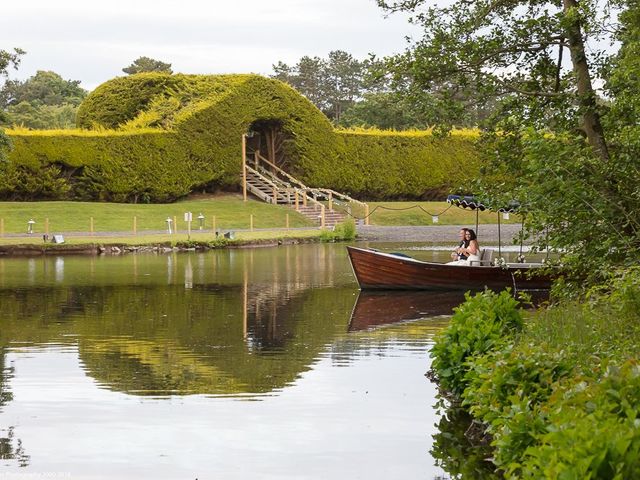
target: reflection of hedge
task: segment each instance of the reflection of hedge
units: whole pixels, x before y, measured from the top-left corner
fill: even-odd
[[[85,128],[98,127],[93,130],[31,132],[18,130],[10,133],[15,146],[8,165],[0,167],[0,198],[11,199],[67,198],[124,201],[164,201],[176,199],[200,188],[226,188],[238,185],[241,160],[241,135],[257,120],[276,120],[291,140],[286,146],[291,171],[313,186],[330,187],[371,199],[389,197],[414,197],[446,187],[450,182],[449,172],[456,163],[465,163],[475,169],[476,163],[469,137],[457,136],[438,141],[426,133],[406,134],[335,132],[326,117],[307,100],[285,84],[255,75],[223,75],[217,76],[142,74],[112,80],[100,86],[85,99],[78,112],[78,125]]]
[[[117,285],[123,278],[114,276],[114,285],[67,286],[51,289],[48,296],[34,295],[34,288],[23,289],[25,300],[0,289],[4,323],[0,335],[0,368],[3,360],[2,347],[13,342],[77,344],[84,371],[106,388],[141,395],[180,393],[233,394],[242,393],[265,393],[284,388],[306,371],[334,339],[346,331],[354,299],[352,288],[311,288],[301,290],[284,301],[277,297],[262,305],[259,318],[252,301],[247,315],[247,341],[243,328],[243,304],[242,287],[225,284],[195,285],[193,289],[185,289],[183,285]],[[256,298],[267,298],[264,294],[272,291],[272,285],[253,290]],[[2,402],[3,383],[0,375],[0,406]],[[159,262],[152,262],[152,267],[167,267]],[[43,320],[42,311],[48,312]]]

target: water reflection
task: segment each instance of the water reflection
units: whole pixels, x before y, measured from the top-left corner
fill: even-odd
[[[397,476],[434,478],[443,475],[429,455],[432,426],[440,419],[429,407],[435,396],[435,387],[424,380],[431,338],[448,320],[428,318],[407,323],[407,319],[440,312],[436,297],[407,301],[390,297],[387,311],[393,318],[367,314],[357,328],[353,318],[368,295],[359,296],[343,245],[315,245],[286,248],[211,252],[205,254],[131,255],[123,257],[0,259],[0,458],[9,470],[68,471],[79,478],[159,478],[247,478],[279,478],[297,473],[306,478],[344,477],[393,478]],[[405,322],[389,325],[389,320]]]
[[[358,297],[352,313],[349,325],[349,331],[354,331],[374,328],[380,326],[427,317],[448,316],[452,315],[452,310],[464,301],[464,292],[397,291],[390,292],[378,291],[361,291]]]
[[[438,424],[438,430],[434,437],[434,443],[430,452],[437,464],[443,468],[451,477],[468,480],[491,480],[503,478],[496,470],[495,466],[491,461],[492,450],[488,438],[480,438],[470,432],[474,424],[472,418],[465,410],[458,406],[449,406],[445,410]],[[482,428],[477,426],[478,431]]]
[[[12,426],[4,427],[0,426],[0,460],[4,461],[5,465],[15,464],[19,467],[24,467],[28,465],[30,457],[25,452],[22,440],[16,436],[16,427]],[[5,349],[0,347],[0,412],[2,412],[4,406],[13,400],[13,395],[9,388],[10,381],[14,373],[14,368],[5,366],[6,360]]]

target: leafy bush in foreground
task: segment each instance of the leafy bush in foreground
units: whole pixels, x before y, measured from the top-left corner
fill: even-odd
[[[640,367],[634,362],[627,362],[622,368],[610,367],[602,380],[593,383],[577,382],[570,388],[557,390],[548,403],[547,431],[537,436],[537,444],[527,449],[520,465],[513,464],[507,473],[511,476],[521,478],[613,479],[623,479],[640,478]]]
[[[493,437],[492,446],[497,447],[495,462],[499,467],[518,461],[528,446],[534,443],[536,434],[546,431],[546,423],[540,411],[540,406],[550,397],[557,382],[570,376],[573,370],[571,361],[564,356],[562,352],[549,352],[537,345],[509,345],[503,349],[470,359],[466,379],[469,383],[463,394],[463,405],[468,407],[473,416],[485,423],[487,430]]]
[[[466,376],[469,369],[469,361],[475,357],[486,353],[505,345],[507,337],[523,327],[523,317],[517,301],[512,296],[508,290],[497,294],[488,290],[472,297],[468,292],[465,296],[466,302],[456,308],[450,324],[437,338],[431,352],[433,373],[437,376],[441,388],[459,397],[470,382]]]

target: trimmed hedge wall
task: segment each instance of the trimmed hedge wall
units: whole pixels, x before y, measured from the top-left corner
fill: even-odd
[[[163,202],[178,199],[197,189],[238,188],[241,169],[241,136],[257,121],[277,121],[290,141],[286,145],[291,172],[311,186],[333,188],[365,199],[414,198],[464,182],[480,167],[473,149],[474,133],[460,134],[444,139],[436,139],[426,132],[397,133],[369,131],[335,131],[329,121],[311,102],[284,83],[255,75],[174,75],[148,73],[113,79],[100,86],[88,96],[79,108],[77,122],[85,130],[67,131],[8,131],[14,145],[9,163],[0,167],[0,199],[74,199],[128,202]],[[463,174],[455,173],[459,164],[467,165]]]
[[[456,132],[447,138],[436,138],[428,132],[369,132],[337,131],[336,135],[338,142],[338,155],[324,161],[307,165],[305,169],[309,182],[315,185],[330,185],[337,191],[348,192],[358,197],[368,199],[415,198],[423,197],[442,198],[457,186],[467,184],[479,173],[480,161],[474,147],[476,132]]]

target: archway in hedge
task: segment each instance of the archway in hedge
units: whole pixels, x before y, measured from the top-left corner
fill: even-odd
[[[247,138],[247,155],[252,158],[257,151],[263,157],[283,170],[287,171],[291,164],[290,159],[287,152],[290,151],[287,144],[293,141],[293,137],[282,129],[283,122],[277,119],[261,119],[255,121],[251,124]]]

